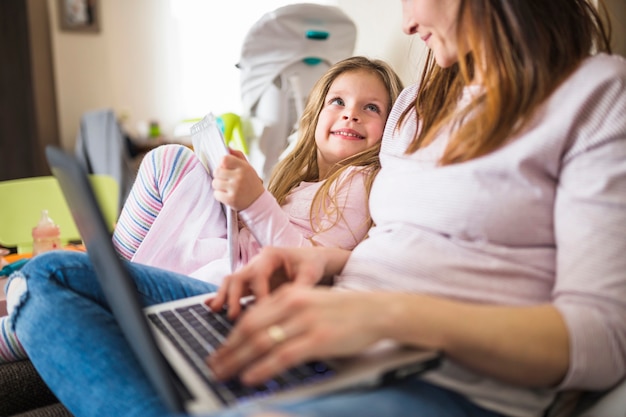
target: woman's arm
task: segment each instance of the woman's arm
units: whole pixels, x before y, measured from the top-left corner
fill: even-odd
[[[253,384],[258,383],[294,365],[310,360],[356,354],[381,339],[392,339],[402,344],[441,351],[448,357],[475,371],[510,382],[526,386],[553,386],[563,378],[568,368],[569,358],[567,330],[558,312],[552,306],[520,307],[487,306],[453,301],[425,295],[382,292],[364,293],[331,291],[326,289],[288,285],[280,289],[245,313],[222,349],[210,358],[210,364],[218,376],[226,378],[239,374],[246,383]],[[286,341],[276,344],[266,330],[275,325],[279,325],[286,336]]]
[[[241,310],[239,301],[243,296],[254,295],[258,301],[265,297],[272,291],[286,282],[292,282],[300,285],[311,286],[318,284],[330,284],[334,276],[340,273],[348,259],[350,252],[339,248],[284,248],[266,247],[246,265],[234,274],[227,276],[218,291],[217,295],[208,302],[213,310],[220,311],[225,304],[229,305],[229,317],[236,318]]]
[[[569,365],[569,342],[568,331],[558,310],[549,304],[525,307],[515,307],[466,303],[425,295],[403,294],[390,294],[388,304],[387,324],[384,328],[388,330],[383,336],[411,345],[441,350],[447,357],[474,371],[511,383],[534,387],[554,386],[564,378]]]

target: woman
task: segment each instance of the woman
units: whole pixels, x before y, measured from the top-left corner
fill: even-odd
[[[404,91],[391,112],[382,142],[381,166],[370,195],[370,210],[375,226],[352,253],[332,248],[292,249],[266,248],[244,268],[228,278],[210,305],[216,310],[227,300],[230,314],[237,316],[237,298],[252,289],[259,301],[242,316],[223,348],[208,361],[222,379],[239,373],[244,383],[253,384],[303,360],[358,353],[378,340],[387,339],[414,346],[439,349],[447,356],[440,369],[392,386],[358,390],[274,406],[275,411],[308,416],[542,416],[560,390],[605,390],[626,375],[626,238],[626,117],[626,64],[623,59],[589,51],[609,51],[606,33],[595,9],[587,0],[402,0],[404,31],[425,41],[431,52],[420,84]],[[76,415],[163,415],[147,383],[130,368],[118,376],[118,362],[96,358],[91,378],[85,368],[92,354],[40,336],[45,323],[55,323],[62,312],[45,299],[49,278],[56,284],[66,278],[84,279],[90,272],[81,262],[73,265],[56,253],[26,267],[29,292],[15,319],[18,335],[46,381]],[[94,404],[98,396],[76,398],[67,391],[80,383],[92,383],[95,389],[110,389],[106,402]],[[111,324],[97,345],[107,353],[119,331]],[[79,370],[55,379],[53,367],[79,363]],[[154,274],[136,266],[132,269],[141,288]],[[269,278],[291,281],[269,294]],[[254,411],[243,408],[216,415],[246,414]],[[42,343],[52,343],[59,353],[42,350]],[[341,291],[312,285],[333,282]],[[90,307],[91,294],[77,297]],[[90,330],[82,322],[72,332]]]
[[[560,389],[606,389],[626,374],[626,257],[626,168],[626,65],[623,59],[606,55],[589,56],[590,49],[609,50],[597,13],[587,1],[404,1],[404,32],[420,36],[430,49],[430,58],[419,87],[409,88],[400,96],[389,119],[381,151],[381,170],[370,195],[370,210],[376,226],[352,253],[324,249],[317,253],[269,250],[245,269],[228,279],[211,305],[218,309],[225,299],[232,304],[248,286],[257,290],[274,270],[290,270],[289,279],[310,284],[335,275],[335,286],[368,293],[348,293],[285,287],[256,305],[255,314],[244,317],[222,351],[209,360],[216,372],[224,377],[240,374],[250,385],[306,359],[354,353],[383,338],[421,347],[440,349],[449,358],[442,368],[422,378],[452,395],[444,403],[456,408],[453,392],[481,408],[509,416],[540,416]],[[282,329],[282,343],[273,344],[267,328]],[[405,400],[404,409],[420,409],[419,394]],[[439,415],[426,407],[422,415]],[[333,415],[332,407],[318,415]]]

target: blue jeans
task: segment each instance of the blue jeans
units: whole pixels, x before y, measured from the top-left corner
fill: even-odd
[[[39,373],[62,403],[77,417],[86,416],[166,416],[170,415],[151,386],[120,330],[97,283],[91,263],[85,254],[73,252],[49,252],[34,258],[20,271],[11,276],[10,288],[25,288],[11,315],[18,337]],[[430,385],[416,378],[398,384],[372,389],[362,389],[273,406],[273,410],[296,416],[429,416],[475,416],[494,417],[498,415],[476,406],[456,393]],[[137,264],[127,263],[143,304],[148,305],[214,291],[215,287],[210,284],[181,275]],[[248,406],[217,412],[212,415],[223,417],[246,416],[267,410]]]

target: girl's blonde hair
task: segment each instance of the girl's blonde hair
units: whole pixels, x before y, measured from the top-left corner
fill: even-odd
[[[363,71],[377,75],[388,91],[387,114],[403,88],[402,81],[391,67],[383,61],[356,56],[341,61],[332,66],[315,84],[307,100],[299,125],[299,136],[294,149],[279,162],[274,169],[270,178],[268,189],[282,206],[290,192],[302,182],[315,182],[320,181],[317,157],[317,148],[315,140],[315,131],[319,115],[323,107],[326,96],[332,84],[338,76],[348,72]],[[322,231],[317,214],[322,209],[325,213],[334,217],[334,221],[327,229],[337,224],[341,218],[341,211],[337,204],[335,196],[338,189],[332,187],[349,166],[359,166],[368,171],[366,186],[368,194],[375,176],[380,168],[379,158],[380,140],[375,146],[341,161],[335,165],[314,197],[310,211],[311,226],[314,232],[318,233]]]
[[[437,67],[430,51],[422,76],[421,87],[414,103],[402,113],[399,124],[411,111],[415,113],[422,126],[406,152],[411,153],[430,143],[444,126],[456,126],[451,139],[440,161],[442,165],[457,163],[473,159],[494,151],[522,129],[540,105],[557,87],[593,50],[609,52],[610,26],[605,26],[597,9],[587,0],[461,0],[458,15],[457,36],[458,46],[466,45],[470,53],[463,55],[460,51],[458,63],[448,68]],[[479,70],[483,92],[461,111],[457,111],[457,104],[464,87],[470,84]],[[606,8],[603,1],[599,1],[606,16]]]

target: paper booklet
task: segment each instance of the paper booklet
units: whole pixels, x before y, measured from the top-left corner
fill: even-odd
[[[226,144],[221,130],[217,123],[216,117],[212,113],[208,113],[202,120],[191,127],[191,136],[193,149],[200,161],[211,176],[222,160],[224,156],[229,154],[228,148]],[[227,231],[228,251],[231,273],[234,272],[239,256],[238,232],[239,234],[237,214],[235,210],[223,204],[221,205],[226,215],[227,225]]]

